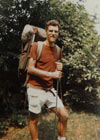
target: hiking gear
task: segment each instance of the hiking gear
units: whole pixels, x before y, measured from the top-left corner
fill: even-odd
[[[21,81],[22,79],[22,83],[24,83],[26,78],[27,68],[28,60],[28,56],[33,43],[39,41],[44,41],[46,38],[46,33],[44,29],[29,25],[28,23],[24,28],[21,35],[21,53],[19,59],[18,72],[18,76]],[[38,50],[37,54],[38,52],[40,55],[39,49]]]
[[[62,90],[61,83],[61,79],[57,79],[57,90],[56,103],[56,107],[55,120],[54,133],[54,140],[56,140],[56,122],[57,110],[58,104],[57,106],[58,102],[58,95],[59,91],[61,95],[61,100],[63,103]],[[58,140],[68,140],[64,137],[65,138],[60,138],[60,136],[58,136]]]
[[[58,98],[59,86],[59,79],[57,79],[57,89],[56,102],[56,109],[55,116],[55,120],[54,133],[54,140],[56,140],[56,123],[57,111],[57,104]]]
[[[21,35],[21,40],[25,45],[27,41],[28,43],[30,39],[31,40],[32,39],[32,35],[36,34],[35,35],[35,42],[40,41],[44,41],[46,38],[46,33],[44,29],[42,28],[36,27],[28,24],[26,25],[25,25]]]
[[[21,53],[19,59],[18,72],[18,76],[19,78],[22,82],[22,84],[23,82],[25,87],[28,81],[29,77],[30,76],[26,76],[27,74],[28,58],[29,53],[32,46],[34,42],[38,42],[37,53],[37,60],[38,60],[41,54],[43,45],[44,42],[43,42],[46,38],[46,33],[44,29],[38,27],[32,26],[28,24],[28,25],[25,26],[22,33],[21,38],[22,43],[21,48]],[[57,56],[59,60],[60,54],[60,49],[56,44],[57,52]]]

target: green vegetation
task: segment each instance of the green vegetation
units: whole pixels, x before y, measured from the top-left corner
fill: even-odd
[[[18,73],[17,69],[18,65],[20,50],[20,45],[21,41],[20,39],[23,28],[26,24],[29,24],[40,27],[45,28],[45,22],[51,19],[57,19],[61,24],[60,36],[58,40],[57,39],[57,44],[62,48],[64,57],[62,61],[64,64],[63,75],[61,85],[63,94],[63,98],[65,105],[70,105],[71,109],[74,106],[78,106],[78,109],[84,110],[85,106],[89,107],[93,105],[96,106],[96,103],[100,96],[100,37],[94,27],[95,22],[97,17],[92,17],[85,11],[84,6],[78,4],[74,4],[70,2],[63,0],[62,1],[58,0],[46,0],[42,1],[38,0],[4,0],[2,1],[0,0],[0,109],[1,115],[5,116],[9,114],[13,114],[12,121],[17,126],[25,126],[25,121],[22,115],[13,113],[19,110],[23,112],[23,108],[27,109],[27,101],[25,101],[25,89],[23,89],[21,84],[18,78]],[[99,135],[99,128],[98,121],[95,120],[95,117],[100,120],[99,116],[93,116],[94,120],[90,121],[91,116],[87,113],[85,118],[83,114],[70,114],[76,118],[78,115],[82,118],[78,119],[74,119],[70,120],[68,131],[68,134],[71,133],[72,127],[74,128],[73,136],[70,138],[73,140],[78,140],[77,137],[81,137],[81,135],[84,135],[84,140],[93,140],[98,139]],[[7,124],[0,121],[0,132],[6,128]],[[88,124],[86,123],[87,127],[83,126],[83,122],[85,123],[86,120],[88,120]],[[93,130],[94,126],[97,131],[97,138],[95,133]],[[93,132],[89,138],[88,137],[88,133],[90,133]],[[29,137],[27,134],[20,134],[20,138],[23,135],[27,135]],[[80,127],[78,127],[78,123],[80,120]],[[18,137],[17,139],[22,140]],[[80,129],[82,131],[80,134]],[[86,130],[87,135],[84,130]],[[81,119],[84,118],[84,121]],[[85,128],[90,127],[87,129]],[[13,139],[16,140],[16,138]]]
[[[100,136],[100,108],[99,111],[99,115],[97,112],[96,108],[94,108],[96,112],[95,113],[95,114],[83,112],[76,112],[70,111],[69,113],[70,117],[68,122],[68,126],[66,134],[67,138],[71,140],[99,140]],[[54,118],[54,114],[50,113],[45,113],[42,117],[38,126],[39,130],[39,139],[42,140],[53,140],[56,135],[57,138],[57,131],[55,134],[54,129],[55,123]],[[20,128],[17,126],[9,126],[9,129],[5,131],[5,135],[3,136],[2,137],[0,133],[0,140],[28,140],[26,139],[31,140],[30,131],[29,133],[28,125],[21,128]],[[26,124],[28,124],[28,120],[26,116],[23,117],[26,119]],[[92,109],[91,111],[93,111],[93,106]]]
[[[65,102],[91,103],[100,96],[100,90],[99,86],[100,82],[99,78],[100,76],[100,69],[99,65],[100,51],[99,47],[100,47],[99,41],[100,39],[94,27],[95,21],[95,17],[90,17],[82,5],[77,4],[77,5],[70,2],[60,1],[59,0],[43,1],[34,0],[30,1],[21,0],[15,1],[16,0],[9,1],[5,0],[0,2],[1,12],[0,41],[0,70],[2,74],[0,77],[0,86],[1,92],[0,91],[1,98],[6,98],[1,95],[6,93],[8,100],[10,95],[12,97],[13,92],[20,93],[20,83],[18,80],[17,72],[19,53],[20,55],[20,39],[21,33],[25,24],[29,24],[42,27],[44,28],[45,22],[51,19],[57,19],[61,23],[61,27],[60,36],[57,42],[59,46],[63,48],[63,54],[66,61],[64,61],[64,68],[63,73],[64,75],[62,79],[62,86]],[[7,87],[6,89],[3,87]]]

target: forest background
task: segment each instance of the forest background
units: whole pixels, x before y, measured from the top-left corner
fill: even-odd
[[[25,91],[22,87],[21,83],[18,78],[18,67],[19,57],[21,49],[20,47],[21,41],[21,34],[23,29],[26,24],[37,26],[45,29],[45,23],[51,19],[55,19],[59,21],[61,25],[60,35],[56,43],[62,48],[65,61],[63,61],[64,66],[63,71],[63,76],[61,80],[61,89],[63,96],[63,101],[65,105],[70,107],[72,110],[76,108],[79,109],[83,109],[87,106],[91,105],[96,106],[97,101],[99,101],[100,93],[100,37],[97,32],[95,28],[96,16],[90,16],[85,9],[83,5],[73,3],[69,1],[61,0],[63,1],[57,0],[4,0],[0,0],[0,111],[0,115],[12,114],[15,112],[22,112],[23,108],[27,108],[27,103],[25,103]]]

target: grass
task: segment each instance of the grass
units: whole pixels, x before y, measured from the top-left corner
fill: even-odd
[[[68,133],[68,138],[71,140],[99,140],[100,136],[100,117],[98,117],[92,114],[90,115],[83,112],[78,114],[76,113],[72,113],[70,116],[70,118],[68,126],[68,130],[67,135]]]
[[[91,105],[89,108],[83,111],[78,111],[72,110],[74,111],[69,111],[69,118],[68,125],[66,133],[68,140],[100,140],[100,109],[95,107],[94,109]],[[45,113],[47,114],[43,114],[43,115],[38,126],[39,128],[39,140],[54,140],[55,134],[54,128],[55,124],[54,117],[55,117],[53,113]],[[8,130],[7,131],[5,136],[0,137],[0,140],[31,140],[31,137],[28,128],[28,120],[26,115],[27,124],[24,128],[12,127],[9,126]],[[57,136],[57,131],[56,133],[56,138]]]

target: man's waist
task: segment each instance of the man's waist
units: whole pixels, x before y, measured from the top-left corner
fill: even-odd
[[[38,86],[28,83],[27,86],[28,87],[35,89],[47,90],[47,91],[52,89],[53,87],[54,86],[48,87],[44,87]]]

